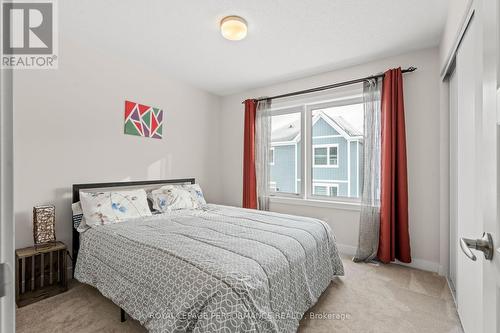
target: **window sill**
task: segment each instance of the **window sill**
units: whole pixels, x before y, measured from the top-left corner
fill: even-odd
[[[271,203],[291,205],[297,205],[313,207],[325,208],[345,210],[356,211],[360,211],[360,207],[361,207],[359,202],[335,201],[324,200],[295,198],[285,197],[271,196],[270,201]]]
[[[338,163],[337,165],[330,164],[332,165],[325,165],[319,164],[321,165],[315,164],[312,166],[315,168],[339,168],[339,167]]]

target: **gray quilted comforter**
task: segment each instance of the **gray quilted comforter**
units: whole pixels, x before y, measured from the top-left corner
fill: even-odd
[[[336,275],[343,275],[343,267],[330,229],[326,223],[316,219],[216,205],[206,205],[203,209],[185,210],[93,228],[81,234],[81,244],[74,276],[80,281],[96,287],[100,292],[122,308],[132,317],[138,320],[151,332],[295,332],[302,316],[315,302]]]

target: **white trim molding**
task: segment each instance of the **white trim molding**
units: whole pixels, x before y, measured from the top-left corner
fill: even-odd
[[[440,263],[421,259],[416,258],[412,258],[412,262],[407,264],[396,260],[395,264],[401,265],[407,267],[423,270],[433,272],[439,274],[440,270],[441,272],[441,267]]]
[[[348,183],[348,181],[346,180],[331,180],[317,179],[313,179],[312,182],[315,183]]]
[[[281,195],[279,196],[271,196],[270,199],[271,203],[282,204],[286,205],[315,207],[322,208],[327,208],[343,210],[356,211],[360,211],[360,202],[358,201],[327,200],[309,199],[303,199],[296,196],[294,197],[286,197]]]
[[[344,137],[341,135],[322,135],[320,136],[314,136],[311,138],[316,139],[322,139],[331,138],[335,138]],[[351,141],[353,140],[349,140],[347,141]]]
[[[390,264],[395,264],[416,269],[418,269],[435,273],[439,273],[440,269],[440,264],[436,262],[433,262],[421,259],[417,259],[413,258],[412,263],[408,264],[397,261]],[[356,252],[357,248],[356,246],[343,244],[336,244],[338,250],[341,255],[350,256],[354,256]],[[381,263],[375,263],[377,265],[385,265]],[[358,264],[363,264],[362,262]]]
[[[357,250],[356,246],[341,244],[336,244],[338,250],[341,255],[352,256],[353,256],[356,254],[356,250]]]
[[[450,49],[445,51],[447,53],[444,64],[442,64],[441,72],[440,72],[442,80],[448,75],[452,66],[454,62],[455,56],[461,41],[469,24],[473,17],[475,12],[473,5],[473,1],[468,1],[466,10],[465,11],[460,22],[461,22],[459,26],[461,28],[457,32],[455,36],[454,41]]]

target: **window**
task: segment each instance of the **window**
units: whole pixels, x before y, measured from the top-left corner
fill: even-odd
[[[272,124],[270,162],[270,182],[269,189],[273,196],[292,196],[304,199],[339,200],[359,199],[362,185],[363,147],[363,126],[364,114],[362,100],[360,93],[340,98],[327,101],[317,100],[313,101],[295,102],[294,106],[280,106],[277,102],[272,110]]]
[[[270,155],[269,157],[270,165],[274,165],[275,164],[274,159],[274,147],[271,147],[270,150]]]
[[[325,147],[315,147],[314,150],[314,165],[317,166],[325,166],[329,163],[326,162],[328,161],[327,148]]]
[[[338,144],[328,144],[324,145],[313,145],[313,165],[316,167],[338,167]]]
[[[311,197],[332,198],[359,198],[362,184],[363,140],[364,111],[362,101],[358,98],[347,99],[347,100],[319,103],[307,106],[308,112],[306,116],[310,119],[310,143],[311,165],[307,166]]]
[[[339,186],[338,184],[325,184],[313,183],[313,195],[321,196],[336,197],[338,196],[338,192]]]
[[[331,146],[333,147],[329,147],[329,165],[336,166],[338,166],[338,146]]]
[[[302,112],[303,108],[291,108],[281,110],[274,112],[272,117],[271,134],[270,180],[270,191],[283,194],[297,195],[301,193],[300,177],[302,158],[301,152],[302,126]]]

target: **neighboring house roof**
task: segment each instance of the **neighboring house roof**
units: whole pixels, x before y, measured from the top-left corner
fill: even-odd
[[[332,117],[325,114],[323,115],[327,117],[337,124],[340,127],[351,137],[356,137],[363,136],[363,133],[359,130],[357,129],[344,118],[342,116],[338,116]]]
[[[294,141],[297,137],[299,135],[300,123],[300,118],[291,123],[284,126],[272,132],[271,138],[272,142],[283,142]]]
[[[363,133],[350,124],[346,119],[341,116],[330,116],[322,112],[320,112],[314,116],[313,121],[313,125],[320,119],[324,120],[338,132],[347,139],[355,139],[362,140]],[[272,132],[272,136],[271,138],[272,142],[296,142],[300,141],[300,119],[295,120],[295,121]]]

